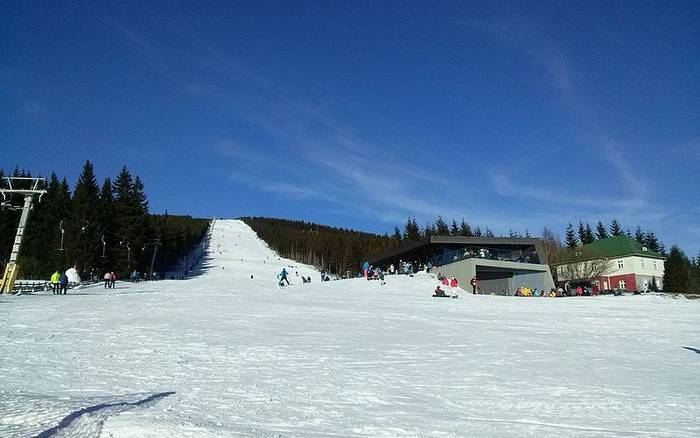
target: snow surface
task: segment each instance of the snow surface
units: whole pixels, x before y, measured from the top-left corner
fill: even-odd
[[[462,292],[460,300],[431,298],[436,282],[427,275],[388,277],[386,285],[359,279],[321,283],[315,269],[279,258],[241,221],[216,221],[205,273],[189,280],[133,284],[118,282],[115,291],[96,287],[72,290],[66,296],[36,295],[0,298],[0,437],[51,436],[158,437],[171,436],[434,437],[609,437],[613,436],[700,437],[700,353],[700,302],[650,296],[592,297],[559,299],[475,296]],[[290,266],[292,288],[278,289],[275,276],[283,266]],[[312,284],[302,284],[295,272],[312,276]]]

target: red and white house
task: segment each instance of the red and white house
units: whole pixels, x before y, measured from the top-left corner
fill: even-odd
[[[663,288],[664,262],[664,256],[645,247],[637,241],[624,235],[599,240],[574,250],[574,261],[566,262],[556,266],[559,282],[590,282],[594,291],[614,289],[622,289],[644,291],[650,290],[654,282],[659,290]],[[591,279],[591,273],[595,273]]]

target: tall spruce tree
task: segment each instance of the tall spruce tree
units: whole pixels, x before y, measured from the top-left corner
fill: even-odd
[[[118,250],[119,239],[114,205],[114,197],[112,189],[112,184],[110,178],[105,178],[100,191],[99,202],[100,207],[99,220],[102,226],[102,236],[104,239],[104,257],[101,257],[100,273],[114,270],[115,255]]]
[[[400,246],[402,243],[402,236],[398,226],[394,226],[394,231],[392,237],[392,241],[395,246]]]
[[[614,237],[615,237],[619,236],[623,234],[623,231],[621,226],[617,220],[618,219],[613,219],[610,226],[610,235]]]
[[[586,232],[584,224],[582,221],[579,221],[577,235],[578,233],[578,238],[581,243],[584,244],[586,243]]]
[[[450,230],[450,234],[451,236],[455,236],[459,235],[459,228],[455,219],[453,219],[451,225]]]
[[[460,224],[460,230],[459,235],[462,236],[469,237],[473,235],[473,233],[469,224],[465,222],[465,221],[463,218]]]
[[[603,221],[599,221],[597,224],[596,229],[596,235],[598,239],[604,239],[609,237],[608,231],[607,230],[605,226],[602,222]]]
[[[481,228],[478,226],[477,226],[474,231],[474,236],[477,237],[482,237],[483,234]]]
[[[587,222],[585,225],[584,234],[584,238],[581,243],[588,244],[594,242],[595,238],[595,237],[590,225]]]
[[[146,266],[140,263],[147,232],[146,225],[146,213],[143,203],[143,187],[136,187],[128,169],[124,166],[113,183],[114,206],[115,218],[117,226],[117,237],[121,243],[116,262],[117,269],[123,274],[128,272],[133,268],[142,269]]]
[[[425,237],[429,237],[435,235],[436,235],[435,229],[430,222],[427,222],[425,226],[422,231],[422,235]]]
[[[419,240],[421,236],[420,229],[415,218],[409,218],[404,228],[404,236],[403,238],[404,242],[410,242],[414,241]]]
[[[438,216],[435,222],[435,234],[439,236],[445,236],[449,235],[449,228],[447,224],[442,217],[443,216]]]
[[[660,243],[652,230],[648,230],[644,237],[643,244],[649,249],[656,252],[661,253],[662,249]]]
[[[663,289],[666,292],[684,293],[689,291],[689,277],[690,263],[687,257],[677,245],[673,245],[665,262],[664,266]]]
[[[484,233],[485,237],[495,237],[494,232],[487,226],[485,229]]]
[[[82,276],[89,276],[90,272],[100,267],[100,256],[102,227],[98,220],[99,187],[96,178],[93,164],[88,160],[84,165],[75,187],[71,204],[71,216],[66,228],[66,250],[72,263],[75,264]]]
[[[566,244],[568,248],[575,248],[578,246],[578,242],[575,231],[573,226],[570,222],[567,226],[565,234],[565,244]]]
[[[641,228],[638,224],[634,235],[634,239],[640,243],[643,244],[645,243],[646,237]]]

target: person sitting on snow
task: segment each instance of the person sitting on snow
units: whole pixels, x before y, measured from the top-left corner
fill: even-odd
[[[446,295],[444,291],[444,290],[441,289],[440,285],[438,285],[435,290],[434,293],[433,297],[445,297]]]

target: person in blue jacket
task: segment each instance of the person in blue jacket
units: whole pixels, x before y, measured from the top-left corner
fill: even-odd
[[[279,282],[281,286],[285,280],[289,286],[290,284],[290,283],[288,279],[288,274],[285,268],[284,267],[282,271],[278,276],[280,280]]]
[[[64,296],[67,292],[68,282],[69,284],[68,278],[65,272],[60,273],[59,282],[59,294],[64,294]]]
[[[365,261],[362,267],[363,277],[366,278],[368,277],[370,266],[368,262],[369,261]]]

